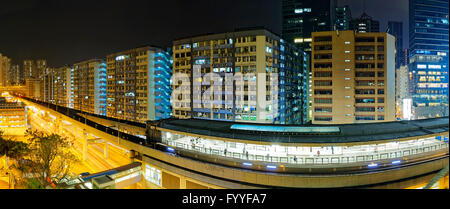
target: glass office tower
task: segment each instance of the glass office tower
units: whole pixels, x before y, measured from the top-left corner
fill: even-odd
[[[396,38],[396,57],[395,59],[396,63],[395,68],[398,69],[399,69],[403,62],[403,33],[402,26],[403,28],[403,23],[398,21],[389,21],[388,24],[389,31],[388,33],[392,35]]]
[[[410,58],[409,68],[411,75],[411,90],[413,102],[413,114],[415,119],[435,117],[448,115],[448,67],[449,59],[448,55],[449,49],[449,4],[448,0],[409,0],[409,36]]]
[[[295,44],[295,46],[307,52],[311,50],[311,33],[319,31],[329,31],[333,30],[335,22],[334,20],[335,16],[335,12],[336,0],[282,0],[282,35],[285,40],[291,43]]]

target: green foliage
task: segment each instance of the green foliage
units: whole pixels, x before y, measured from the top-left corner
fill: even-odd
[[[54,183],[68,175],[72,164],[78,162],[77,158],[70,150],[74,143],[68,139],[57,134],[49,134],[39,131],[27,130],[26,135],[28,137],[30,153],[29,158],[32,162],[30,172],[35,174],[35,178],[39,181],[41,185],[45,188],[51,184],[47,177],[49,177]]]
[[[30,179],[27,186],[27,189],[42,189],[44,188],[40,182],[38,180],[34,179]]]

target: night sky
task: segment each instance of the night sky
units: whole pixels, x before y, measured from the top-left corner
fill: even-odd
[[[57,67],[93,58],[103,58],[108,54],[145,45],[152,45],[164,47],[170,47],[173,39],[200,34],[232,31],[236,28],[259,26],[264,26],[281,35],[281,0],[164,0],[154,1],[132,0],[123,1],[107,0],[15,0],[2,3],[0,9],[0,53],[12,58],[14,64],[22,64],[22,59],[47,59],[50,66]],[[407,46],[408,6],[408,0],[366,0],[366,13],[380,21],[380,31],[385,31],[388,20],[403,21],[404,27],[404,46]],[[362,0],[338,0],[339,5],[349,4],[351,9],[353,18],[359,16],[363,10]]]

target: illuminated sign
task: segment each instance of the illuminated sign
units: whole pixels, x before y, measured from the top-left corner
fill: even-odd
[[[441,65],[428,65],[428,68],[431,69],[441,69]]]
[[[422,64],[418,64],[417,67],[419,69],[426,69],[427,67],[427,66]]]

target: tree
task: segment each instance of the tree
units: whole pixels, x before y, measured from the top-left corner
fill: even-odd
[[[14,177],[18,177],[18,173],[22,173],[22,168],[20,164],[20,162],[22,162],[24,158],[29,152],[28,144],[23,142],[15,141],[11,139],[5,139],[3,135],[3,131],[0,130],[0,157],[6,156],[6,165],[8,172],[13,181],[9,183],[13,183],[15,186],[16,178]],[[11,163],[8,159],[12,159]]]
[[[74,143],[67,138],[66,138],[54,133],[50,134],[44,132],[28,129],[25,136],[28,136],[30,152],[29,158],[31,161],[30,171],[34,178],[41,184],[44,189],[50,186],[54,187],[54,183],[68,176],[71,166],[79,160],[77,158],[70,150]]]

